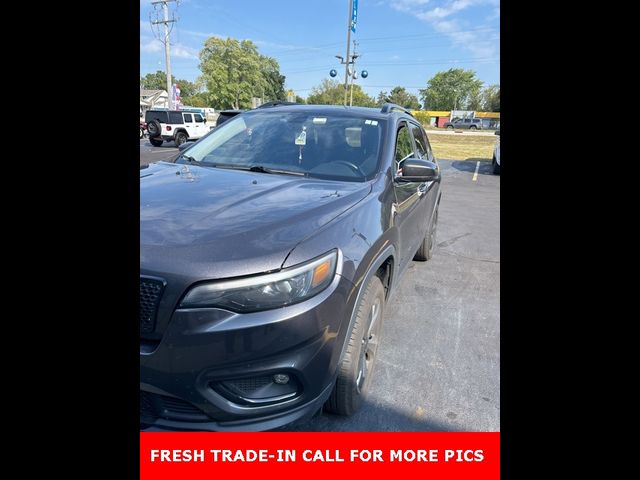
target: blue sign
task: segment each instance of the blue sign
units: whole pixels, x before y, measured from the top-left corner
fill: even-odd
[[[351,22],[351,31],[355,33],[356,29],[357,18],[358,0],[353,0],[353,4]]]

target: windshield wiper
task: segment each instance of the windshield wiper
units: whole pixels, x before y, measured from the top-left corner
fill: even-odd
[[[265,167],[261,165],[247,165],[225,164],[215,163],[209,165],[216,167],[250,171],[255,172],[273,174],[283,174],[301,176],[306,177],[308,173],[304,172],[294,171]]]

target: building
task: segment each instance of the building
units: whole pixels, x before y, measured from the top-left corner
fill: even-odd
[[[169,108],[168,99],[168,95],[166,90],[150,90],[140,89],[140,113],[143,114],[146,110],[154,108]]]
[[[426,113],[430,118],[430,125],[439,128],[443,128],[445,123],[456,118],[481,118],[483,128],[490,129],[494,129],[498,128],[500,120],[500,112],[459,111],[426,111]]]

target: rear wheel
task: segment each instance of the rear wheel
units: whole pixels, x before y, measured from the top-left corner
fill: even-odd
[[[472,125],[468,128],[471,130],[477,130],[477,127],[474,125]]]
[[[156,147],[158,147],[162,145],[163,141],[162,139],[150,138],[149,140],[152,145]]]
[[[369,282],[357,307],[356,319],[349,338],[345,354],[338,368],[338,376],[333,390],[324,407],[327,412],[343,415],[352,415],[360,408],[367,395],[371,382],[374,364],[376,359],[384,313],[385,293],[380,277],[374,276]]]
[[[414,260],[419,261],[427,261],[432,258],[433,252],[435,246],[436,238],[438,215],[438,209],[436,208],[430,227],[418,250],[414,256]]]
[[[186,142],[188,137],[187,136],[185,132],[177,132],[175,136],[175,145],[178,147]]]

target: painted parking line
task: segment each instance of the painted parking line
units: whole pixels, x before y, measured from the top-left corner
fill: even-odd
[[[480,165],[480,161],[477,161],[474,174],[472,180],[473,182],[477,181],[478,174]]]

